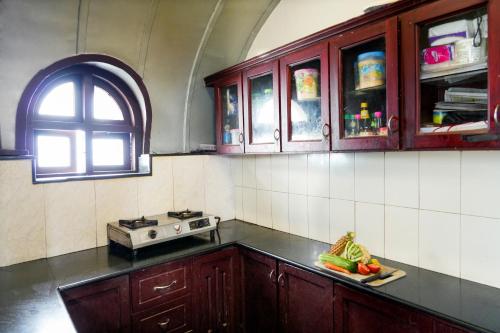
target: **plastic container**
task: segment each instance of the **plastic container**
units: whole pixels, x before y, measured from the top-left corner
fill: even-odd
[[[314,68],[303,68],[305,69],[295,70],[294,75],[296,84],[297,98],[300,101],[318,99],[318,70]]]
[[[358,55],[357,59],[358,67],[358,75],[359,89],[362,89],[384,85],[385,83],[386,72],[385,67],[385,52],[381,51],[375,51],[373,52],[369,52],[363,53]]]

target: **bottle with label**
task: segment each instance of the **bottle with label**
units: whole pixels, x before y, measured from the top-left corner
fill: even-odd
[[[346,137],[350,137],[358,135],[355,117],[354,115],[346,114],[344,116],[344,120],[345,127]]]
[[[374,124],[373,128],[374,134],[381,135],[382,121],[382,112],[378,111],[376,112],[374,112]]]
[[[360,116],[361,120],[360,129],[360,134],[361,136],[365,136],[372,135],[372,129],[370,115],[368,109],[368,103],[362,101],[361,106]]]

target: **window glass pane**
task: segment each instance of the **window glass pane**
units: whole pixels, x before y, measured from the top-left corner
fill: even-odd
[[[94,119],[107,120],[124,120],[122,112],[119,106],[113,97],[106,91],[98,86],[94,86],[93,109],[93,115]]]
[[[250,80],[251,94],[252,126],[252,143],[270,143],[274,142],[274,132],[275,128],[274,119],[274,115],[275,111],[273,93],[273,78],[272,74],[268,74]]]
[[[93,166],[119,166],[125,164],[124,157],[124,143],[123,139],[117,138],[95,138],[92,140],[93,158]]]
[[[222,140],[223,144],[228,145],[239,145],[239,136],[240,132],[239,123],[238,90],[238,85],[233,85],[221,88],[222,106],[222,126],[223,136]]]
[[[75,97],[74,82],[67,82],[59,85],[55,87],[43,98],[42,102],[38,111],[39,115],[50,116],[54,116],[71,117],[75,116]]]
[[[38,166],[43,168],[66,167],[71,167],[71,142],[70,138],[66,136],[46,135],[41,134],[36,136],[37,142],[37,152]]]

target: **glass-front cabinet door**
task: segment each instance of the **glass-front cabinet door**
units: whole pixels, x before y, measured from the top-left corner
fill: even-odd
[[[288,55],[280,59],[281,90],[281,127],[282,131],[281,142],[283,151],[321,151],[330,149],[330,127],[328,85],[328,44],[323,42]]]
[[[279,98],[278,85],[279,87],[278,73],[279,69],[277,61],[262,64],[243,73],[243,82],[245,118],[245,152],[280,152],[280,129]]]
[[[331,73],[331,88],[333,137],[332,150],[361,150],[398,149],[399,145],[398,82],[398,52],[397,43],[398,25],[397,18],[393,18],[348,32],[330,41]]]
[[[225,78],[218,82],[215,86],[216,114],[216,133],[217,151],[220,153],[244,153],[244,147],[243,117],[242,104],[241,73],[233,76]]]
[[[500,0],[462,0],[443,0],[419,8],[401,16],[403,57],[405,110],[407,119],[404,144],[406,148],[449,148],[500,147],[500,109],[500,31],[498,24],[500,17]]]

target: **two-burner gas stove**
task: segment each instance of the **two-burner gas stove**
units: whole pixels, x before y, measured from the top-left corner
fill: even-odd
[[[176,239],[209,231],[211,241],[215,241],[215,231],[220,218],[209,215],[205,215],[201,212],[185,210],[186,211],[170,212],[163,214],[135,219],[125,220],[121,220],[107,224],[107,232],[110,243],[117,243],[130,249],[136,252],[138,249]]]

